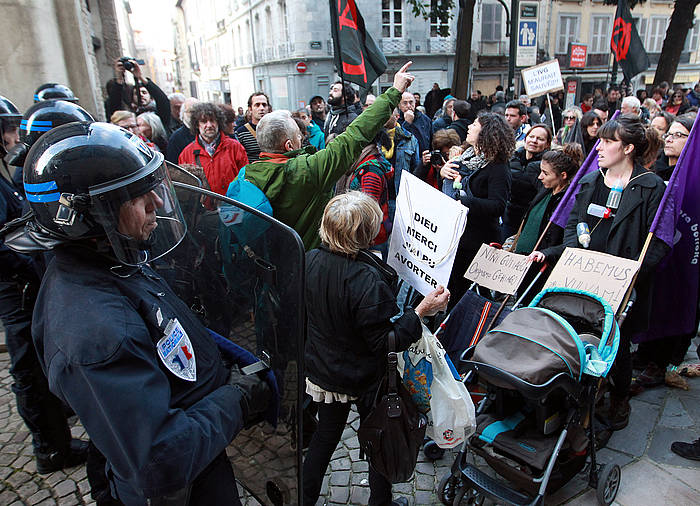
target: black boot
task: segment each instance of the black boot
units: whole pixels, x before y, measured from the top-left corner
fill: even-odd
[[[696,439],[693,443],[677,442],[672,443],[671,450],[675,453],[684,458],[692,460],[700,461],[700,439]]]
[[[87,458],[88,441],[76,439],[71,439],[70,448],[66,451],[44,451],[36,450],[35,454],[37,461],[37,472],[40,474],[48,474],[62,469],[76,466],[85,462]]]
[[[614,431],[622,430],[628,425],[631,409],[628,396],[622,397],[610,394],[610,409],[607,421],[610,428]]]

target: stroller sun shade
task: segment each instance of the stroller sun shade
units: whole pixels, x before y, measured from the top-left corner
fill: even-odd
[[[501,324],[486,334],[477,345],[472,360],[493,365],[512,374],[529,383],[537,385],[543,384],[557,374],[564,372],[577,381],[581,376],[581,365],[585,359],[582,343],[571,326],[554,312],[543,308],[527,307],[516,310],[507,316]]]

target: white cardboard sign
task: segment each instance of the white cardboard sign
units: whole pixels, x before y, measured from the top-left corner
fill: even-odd
[[[564,86],[558,60],[554,59],[522,70],[521,72],[527,95],[531,98],[534,98],[555,91],[564,90]]]
[[[623,258],[599,252],[578,248],[566,248],[546,282],[544,288],[555,287],[563,287],[586,291],[597,295],[606,300],[616,313],[641,264],[637,261]]]
[[[422,294],[426,295],[439,286],[447,286],[460,238],[466,225],[468,208],[407,172],[403,172],[398,194],[396,211],[388,254],[388,262],[400,276]]]
[[[495,248],[486,244],[482,245],[463,276],[483,287],[502,293],[514,295],[527,271],[530,264],[526,255],[522,255]]]

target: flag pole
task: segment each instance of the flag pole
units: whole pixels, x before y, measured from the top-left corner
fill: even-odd
[[[332,28],[332,33],[334,45],[334,56],[336,65],[341,82],[341,92],[345,106],[344,113],[346,117],[349,113],[348,109],[349,105],[345,91],[345,79],[342,60],[340,41],[340,33],[338,21],[339,15],[336,0],[329,0]]]

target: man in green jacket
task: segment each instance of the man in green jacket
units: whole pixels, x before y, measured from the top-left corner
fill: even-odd
[[[288,111],[275,111],[264,116],[257,126],[257,139],[261,150],[260,159],[246,166],[245,179],[253,183],[266,194],[271,204],[275,218],[296,230],[302,240],[307,251],[320,245],[318,230],[325,206],[331,197],[335,183],[349,168],[359,155],[362,149],[372,141],[387,121],[414,77],[406,72],[412,62],[408,62],[395,74],[393,86],[384,93],[324,149],[317,151],[311,147],[301,149],[301,133]]]

